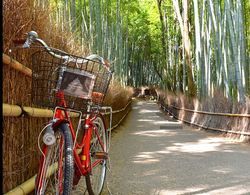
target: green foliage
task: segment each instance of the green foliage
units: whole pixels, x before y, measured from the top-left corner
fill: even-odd
[[[62,28],[69,28],[75,33],[77,38],[94,53],[98,53],[111,61],[114,68],[116,77],[124,84],[136,86],[153,84],[162,86],[174,91],[185,90],[190,78],[189,69],[185,61],[184,42],[179,23],[176,16],[173,4],[174,0],[75,0],[71,1],[59,0],[50,0],[50,6],[55,11],[54,18],[60,23],[62,23]],[[210,68],[211,77],[207,77],[204,68],[205,55],[201,56],[197,59],[198,53],[196,53],[198,40],[195,31],[195,18],[194,1],[189,0],[188,10],[189,34],[191,42],[191,50],[192,72],[194,81],[200,93],[204,95],[210,88],[204,85],[209,82],[216,87],[221,86],[225,88],[226,84],[235,83],[231,81],[227,83],[227,77],[223,74],[219,82],[217,78],[221,70],[219,46],[216,36],[217,32],[210,29],[210,42],[207,46],[211,47],[211,56],[205,60],[209,60],[210,66],[205,68]],[[248,0],[216,0],[211,1],[214,5],[216,21],[223,25],[223,13],[226,13],[225,4],[228,1],[235,7],[237,3],[242,3],[246,42],[246,65],[245,69],[246,87],[249,94],[250,88],[250,70],[249,66],[250,40],[250,20],[248,16],[250,12],[250,3]],[[203,10],[203,1],[198,1],[199,19],[200,25],[204,24],[200,37],[202,37],[201,43],[201,52],[208,52],[204,45],[206,41],[207,32],[211,15],[209,8],[209,1],[205,1],[205,10]],[[178,1],[181,14],[183,13],[182,1]],[[230,36],[227,33],[225,40],[230,40]],[[231,53],[232,48],[227,52]],[[212,79],[208,82],[206,79]]]

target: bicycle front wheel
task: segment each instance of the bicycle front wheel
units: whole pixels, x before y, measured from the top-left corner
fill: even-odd
[[[44,194],[69,195],[72,189],[74,163],[73,158],[73,143],[72,138],[69,127],[66,123],[62,123],[59,127],[55,132],[54,131],[56,140],[54,144],[49,146],[44,144],[43,149],[43,154],[41,158],[38,175],[36,179],[36,194],[39,195]]]
[[[95,127],[94,128],[92,134],[91,144],[90,148],[91,166],[91,172],[85,177],[86,181],[87,188],[90,195],[97,195],[101,193],[103,188],[106,174],[106,170],[107,166],[106,167],[108,155],[107,152],[107,139],[106,130],[102,116],[98,116],[93,122]]]

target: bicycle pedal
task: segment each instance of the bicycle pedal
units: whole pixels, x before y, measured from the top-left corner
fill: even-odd
[[[91,155],[95,158],[98,159],[104,159],[104,160],[108,159],[108,153],[106,152],[95,152]]]

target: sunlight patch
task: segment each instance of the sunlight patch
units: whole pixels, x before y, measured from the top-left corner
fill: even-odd
[[[247,186],[246,182],[244,185],[237,185],[230,187],[226,187],[218,189],[212,190],[207,189],[207,191],[203,193],[199,193],[202,195],[207,195],[207,194],[211,195],[226,194],[249,194],[250,192],[250,183],[249,181]]]
[[[212,144],[208,144],[196,143],[192,142],[190,143],[178,144],[174,144],[177,146],[173,146],[166,148],[171,151],[176,151],[188,153],[200,153],[207,152],[218,151],[218,146],[222,145],[220,144],[215,144],[217,143]]]
[[[155,195],[153,194],[162,195],[176,195],[180,194],[193,193],[201,191],[205,189],[206,187],[207,186],[202,186],[200,187],[193,187],[181,190],[169,190],[165,189],[157,190],[158,189],[153,190],[150,194]]]
[[[223,167],[222,168],[213,170],[213,172],[224,174],[231,173],[232,171],[232,169],[227,168]]]
[[[183,123],[180,121],[175,121],[177,122],[171,121],[156,121],[153,123],[157,125],[160,124],[158,125],[167,124],[175,124],[180,125]]]
[[[171,152],[167,150],[160,150],[162,151],[157,151],[158,154],[170,154]]]
[[[140,159],[132,161],[135,163],[145,164],[149,164],[157,162],[159,162],[159,160],[157,159],[151,158],[149,159]]]
[[[153,122],[155,120],[149,119],[140,119],[137,121],[142,122]]]
[[[159,162],[159,159],[156,159],[156,157],[154,157],[155,152],[142,152],[134,157],[134,161],[132,162],[136,163],[147,164],[152,163]]]
[[[178,143],[175,143],[174,146],[167,147],[167,149],[171,151],[175,151],[189,153],[201,153],[206,152],[219,151],[220,149],[219,147],[226,142],[226,140],[222,138],[204,138],[206,139],[202,139],[197,142]]]
[[[141,113],[159,113],[159,110],[152,110],[142,109],[138,112]]]
[[[140,135],[152,137],[156,137],[159,136],[157,137],[161,136],[159,137],[166,136],[173,136],[177,134],[177,132],[166,130],[151,130],[147,131],[140,131],[132,134],[136,135]]]

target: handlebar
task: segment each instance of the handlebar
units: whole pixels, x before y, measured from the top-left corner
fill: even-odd
[[[39,38],[37,33],[35,31],[31,31],[27,33],[27,38],[23,45],[21,46],[24,48],[30,48],[31,44],[35,42],[37,42],[41,44],[48,52],[48,53],[57,58],[62,59],[69,62],[73,62],[77,64],[78,63],[85,63],[89,61],[90,60],[98,60],[106,69],[110,71],[110,64],[106,61],[100,56],[96,54],[93,54],[86,57],[79,59],[81,58],[75,58],[64,52],[61,52],[65,54],[66,55],[59,55],[54,52],[53,51],[43,40]]]

